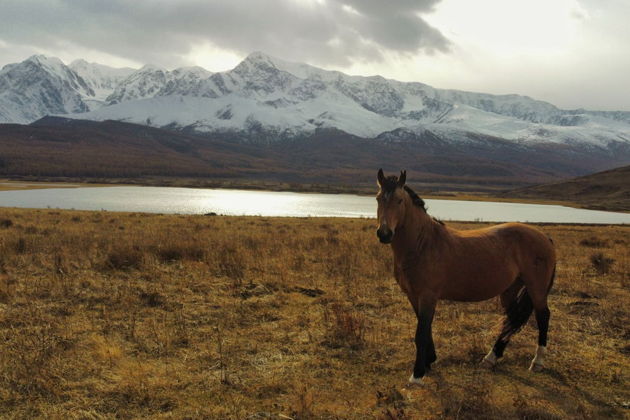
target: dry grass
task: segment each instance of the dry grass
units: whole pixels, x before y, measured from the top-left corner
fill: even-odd
[[[550,355],[547,371],[534,375],[526,370],[535,349],[535,328],[531,325],[515,337],[495,372],[481,371],[476,365],[493,341],[499,317],[497,301],[469,304],[441,302],[434,325],[438,361],[424,388],[404,387],[413,364],[415,323],[411,309],[392,278],[389,248],[378,245],[371,220],[242,218],[0,209],[0,417],[5,418],[288,418],[379,418],[383,419],[448,418],[542,419],[628,417],[630,357],[630,227],[544,226],[557,245],[560,259],[557,281],[551,297]],[[591,260],[592,254],[614,260],[602,274]]]

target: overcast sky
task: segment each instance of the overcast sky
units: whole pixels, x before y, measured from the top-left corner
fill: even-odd
[[[222,71],[233,67],[251,51],[261,51],[286,60],[303,62],[352,74],[370,75],[377,74],[404,81],[419,81],[437,87],[469,90],[500,94],[517,93],[548,101],[560,107],[630,110],[630,0],[187,0],[0,0],[0,65],[20,61],[35,53],[60,57],[66,64],[77,58],[110,65],[138,67],[149,62],[171,69],[180,66],[199,65],[213,71]]]

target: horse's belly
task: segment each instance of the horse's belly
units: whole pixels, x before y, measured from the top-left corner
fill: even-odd
[[[441,299],[459,301],[481,301],[490,299],[503,293],[516,279],[516,273],[505,272],[490,274],[480,277],[472,277],[454,278],[447,282],[441,293]]]
[[[499,295],[509,287],[509,284],[502,289],[484,290],[451,290],[443,292],[439,299],[466,302],[476,302],[491,299]]]

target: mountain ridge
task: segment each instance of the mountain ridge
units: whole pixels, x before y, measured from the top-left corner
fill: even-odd
[[[527,159],[517,162],[502,162],[487,158],[473,156],[429,136],[421,142],[391,144],[366,140],[335,129],[321,129],[304,139],[252,144],[235,141],[217,134],[205,135],[179,132],[116,121],[95,121],[53,117],[46,117],[29,125],[0,124],[0,176],[19,177],[33,177],[108,178],[117,179],[126,178],[143,179],[147,177],[218,179],[269,180],[280,182],[360,185],[374,187],[374,168],[382,166],[389,171],[398,170],[402,166],[410,170],[420,186],[452,185],[459,189],[470,190],[474,182],[482,189],[506,188],[559,179],[565,171],[552,171],[529,165]],[[428,153],[428,146],[435,147],[434,153]]]
[[[584,172],[566,174],[576,175],[607,168],[602,162],[609,158],[608,167],[630,163],[630,111],[563,110],[550,103],[515,94],[499,95],[435,88],[419,82],[401,82],[378,76],[354,76],[275,58],[260,52],[253,52],[231,70],[213,73],[199,67],[192,67],[169,70],[150,65],[131,71],[78,61],[66,67],[59,59],[34,56],[21,63],[7,65],[0,72],[0,122],[31,122],[46,114],[98,121],[115,120],[206,135],[216,135],[234,141],[253,143],[268,143],[309,138],[319,130],[332,129],[373,141],[386,141],[390,144],[421,142],[430,135],[455,148],[482,149],[487,158],[489,144],[498,145],[498,151],[506,151],[505,157],[495,154],[502,162],[519,150],[540,150],[545,148],[559,157],[597,162],[583,167]],[[488,143],[487,139],[498,139],[509,143],[510,148],[498,140]]]

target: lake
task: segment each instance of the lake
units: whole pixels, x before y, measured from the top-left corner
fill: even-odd
[[[242,190],[123,186],[113,187],[57,188],[14,191],[0,191],[0,207],[47,208],[163,213],[196,214],[214,213],[226,215],[275,216],[298,217],[376,217],[376,202],[374,197],[339,194],[323,194]],[[429,214],[443,220],[498,222],[509,221],[563,223],[630,224],[630,214],[579,209],[562,206],[513,203],[426,199]]]

